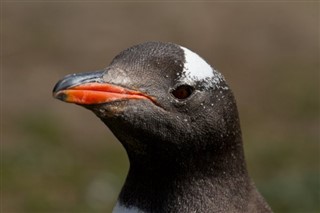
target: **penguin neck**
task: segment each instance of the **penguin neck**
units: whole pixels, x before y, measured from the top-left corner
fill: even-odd
[[[234,200],[234,195],[235,191],[244,194],[240,197],[248,197],[251,187],[251,182],[248,176],[245,163],[242,147],[241,137],[239,137],[235,143],[226,150],[212,150],[208,149],[191,154],[192,152],[183,154],[183,150],[175,155],[153,154],[143,155],[128,153],[130,164],[129,171],[126,180],[119,197],[119,203],[124,206],[137,208],[146,212],[176,212],[192,212],[193,209],[198,212],[204,212],[213,206],[220,210],[225,210],[225,206],[238,201]]]

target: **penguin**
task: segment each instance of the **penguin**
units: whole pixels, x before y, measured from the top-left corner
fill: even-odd
[[[78,73],[69,75],[58,81],[53,90],[53,96],[57,99],[82,106],[93,112],[112,132],[126,150],[130,164],[128,174],[112,213],[232,213],[266,213],[273,212],[255,186],[248,173],[245,160],[239,118],[235,99],[231,90],[222,74],[215,69],[196,53],[189,49],[174,43],[152,41],[133,46],[119,53],[106,68],[92,72]]]

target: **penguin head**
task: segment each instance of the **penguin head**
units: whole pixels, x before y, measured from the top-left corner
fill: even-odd
[[[153,42],[147,42],[126,49],[116,56],[108,67],[100,71],[81,73],[69,75],[58,82],[53,91],[54,97],[66,102],[74,103],[83,106],[92,111],[106,124],[125,147],[129,155],[147,155],[151,152],[153,156],[172,155],[176,156],[182,153],[195,153],[210,149],[218,149],[223,150],[236,144],[227,142],[232,141],[240,134],[239,122],[235,100],[230,89],[222,75],[197,54],[186,48],[173,43]]]

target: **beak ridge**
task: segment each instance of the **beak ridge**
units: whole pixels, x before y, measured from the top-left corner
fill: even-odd
[[[98,70],[100,71],[88,72],[72,74],[65,76],[64,78],[57,82],[58,83],[54,86],[53,93],[54,94],[58,94],[56,93],[62,90],[65,90],[72,87],[86,83],[101,83],[103,80],[103,76],[105,72],[105,70]]]

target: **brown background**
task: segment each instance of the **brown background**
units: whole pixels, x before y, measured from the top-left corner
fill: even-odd
[[[104,125],[90,112],[82,108],[54,100],[51,95],[52,88],[59,78],[70,73],[100,69],[106,66],[118,52],[132,45],[149,40],[171,41],[185,46],[197,52],[216,68],[222,72],[233,89],[238,103],[249,171],[259,189],[276,212],[319,212],[319,7],[319,3],[308,1],[256,2],[252,1],[210,2],[144,2],[60,1],[12,1],[2,1],[1,15],[2,27],[2,76],[1,80],[2,108],[1,140],[2,144],[2,212],[110,212],[122,185],[128,168],[128,163],[124,150]]]

